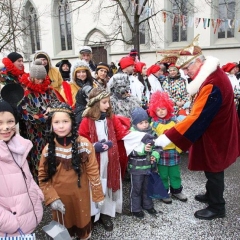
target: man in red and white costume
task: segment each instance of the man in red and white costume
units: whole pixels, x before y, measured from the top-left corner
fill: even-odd
[[[163,134],[156,140],[155,145],[163,147],[172,142],[184,151],[189,150],[189,169],[195,171],[204,171],[207,181],[205,194],[195,196],[195,200],[202,202],[208,203],[208,207],[195,212],[194,216],[199,219],[210,220],[225,217],[225,201],[223,196],[224,188],[224,170],[234,163],[239,155],[240,149],[240,144],[239,123],[234,101],[234,97],[231,84],[226,75],[219,66],[219,60],[213,57],[204,57],[200,47],[194,45],[194,43],[185,49],[179,51],[179,56],[176,65],[188,71],[188,75],[194,80],[187,87],[189,93],[193,98],[193,104],[190,114],[181,122],[177,124]]]

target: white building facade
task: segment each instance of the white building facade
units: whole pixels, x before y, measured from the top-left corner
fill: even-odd
[[[66,57],[71,62],[78,58],[80,47],[84,45],[92,46],[93,54],[95,62],[103,61],[108,63],[113,62],[117,63],[122,56],[126,56],[133,47],[133,45],[127,45],[120,40],[123,35],[126,39],[130,33],[125,18],[122,13],[117,7],[109,7],[117,3],[112,0],[93,0],[87,1],[65,0],[19,0],[14,2],[21,5],[21,12],[25,17],[26,25],[29,30],[29,34],[23,37],[23,49],[24,59],[30,61],[32,56],[36,51],[41,50],[46,51],[55,63]],[[141,61],[145,62],[149,66],[162,58],[155,52],[160,49],[166,49],[183,48],[190,44],[195,35],[200,34],[199,45],[202,48],[205,55],[213,55],[220,59],[221,65],[230,62],[240,62],[240,5],[239,0],[214,0],[210,1],[200,0],[161,0],[149,1],[148,5],[142,6],[143,0],[121,0],[122,4],[127,10],[128,16],[132,19],[131,15],[133,14],[137,6],[142,8],[141,19],[150,18],[149,25],[145,23],[141,25],[140,35],[141,39],[140,51]],[[118,33],[120,28],[124,35]]]

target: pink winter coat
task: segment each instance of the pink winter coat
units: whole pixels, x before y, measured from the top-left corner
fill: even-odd
[[[20,228],[24,234],[32,233],[40,222],[43,214],[43,206],[42,208],[43,195],[40,189],[34,180],[30,171],[26,158],[32,146],[32,142],[23,138],[17,134],[7,143],[1,140],[0,141],[0,237],[4,237],[6,233],[10,236],[19,235],[17,230]],[[25,178],[22,172],[24,172]],[[22,170],[21,172],[20,166]]]

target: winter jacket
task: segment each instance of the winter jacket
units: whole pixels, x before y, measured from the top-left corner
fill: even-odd
[[[24,234],[32,233],[41,221],[43,214],[43,210],[42,206],[43,196],[42,192],[33,179],[26,158],[32,146],[32,142],[23,138],[17,134],[7,143],[0,140],[0,185],[1,183],[0,192],[0,237],[4,237],[7,232],[7,236],[12,236],[19,235],[18,229],[20,228]]]
[[[140,143],[142,148],[139,148],[139,146],[133,150],[129,156],[128,168],[130,174],[139,175],[145,175],[149,173],[153,167],[153,164],[151,167],[151,156],[153,156],[156,160],[158,163],[160,156],[159,152],[158,152],[153,149],[149,152],[147,152],[145,151],[145,147],[146,145],[142,143]],[[131,131],[139,131],[132,127],[131,127]],[[154,132],[152,132],[151,135],[154,135]]]

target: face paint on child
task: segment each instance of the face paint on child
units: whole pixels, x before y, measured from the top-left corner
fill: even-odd
[[[12,113],[8,112],[0,112],[0,140],[2,140],[6,142],[10,140],[15,133],[16,131],[16,124],[15,119]]]
[[[69,135],[71,132],[72,126],[72,122],[70,117],[68,113],[62,112],[55,112],[52,118],[52,126],[54,133],[60,137],[64,137]]]

